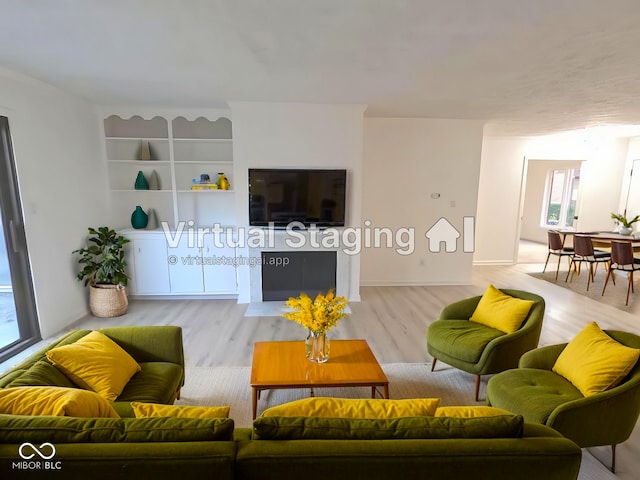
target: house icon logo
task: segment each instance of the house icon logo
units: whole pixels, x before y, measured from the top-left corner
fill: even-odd
[[[463,217],[463,233],[461,234],[454,226],[451,222],[443,217],[438,220],[426,231],[425,235],[428,239],[429,251],[433,253],[437,253],[441,252],[444,243],[444,252],[451,253],[458,251],[458,240],[462,235],[463,241],[463,252],[469,253],[474,251],[475,221],[475,217]]]

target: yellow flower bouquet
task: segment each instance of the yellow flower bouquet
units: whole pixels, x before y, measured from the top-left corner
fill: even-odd
[[[298,298],[291,297],[285,304],[294,310],[290,312],[284,313],[284,317],[298,323],[309,330],[316,333],[325,333],[335,326],[339,320],[347,316],[343,311],[347,304],[347,299],[342,296],[335,296],[332,289],[326,295],[319,293],[313,300],[304,292]]]
[[[344,312],[347,302],[346,298],[341,296],[336,297],[332,289],[325,295],[320,293],[313,299],[303,292],[298,298],[290,298],[286,303],[293,311],[282,314],[285,318],[292,320],[307,328],[309,333],[305,342],[305,355],[308,360],[315,363],[325,363],[329,358],[330,345],[325,333],[335,326],[340,319],[348,316]]]

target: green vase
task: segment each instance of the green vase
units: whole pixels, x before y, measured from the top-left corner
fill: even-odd
[[[146,228],[148,221],[148,215],[144,211],[141,206],[137,206],[131,216],[131,223],[134,229],[142,229]]]
[[[142,171],[139,171],[136,178],[135,183],[134,185],[136,190],[149,190],[149,184],[146,179]]]

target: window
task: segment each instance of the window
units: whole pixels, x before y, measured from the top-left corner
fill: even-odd
[[[580,169],[555,169],[549,171],[541,221],[543,227],[551,227],[560,228],[573,227],[576,216],[576,208],[580,179]]]

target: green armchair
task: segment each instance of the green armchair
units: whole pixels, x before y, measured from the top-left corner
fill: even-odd
[[[611,471],[615,472],[615,446],[627,440],[635,426],[640,413],[640,362],[637,363],[620,385],[605,391],[585,397],[567,380],[552,371],[556,360],[567,344],[561,344],[543,347],[530,351],[521,358],[519,368],[501,373],[490,379],[487,386],[487,404],[514,412],[523,416],[526,422],[545,424],[553,428],[583,448],[595,446],[611,445],[612,453]],[[640,337],[631,333],[611,330],[604,330],[611,338],[629,347],[640,349]]]
[[[506,334],[493,328],[469,321],[482,297],[478,296],[458,301],[444,308],[439,318],[428,327],[426,334],[428,353],[433,357],[432,370],[433,372],[438,359],[460,370],[476,375],[475,398],[478,402],[481,375],[493,374],[517,367],[521,356],[526,352],[537,347],[541,331],[545,308],[545,302],[543,298],[535,294],[518,290],[500,289],[503,293],[521,299],[535,301],[519,329],[512,333]]]

